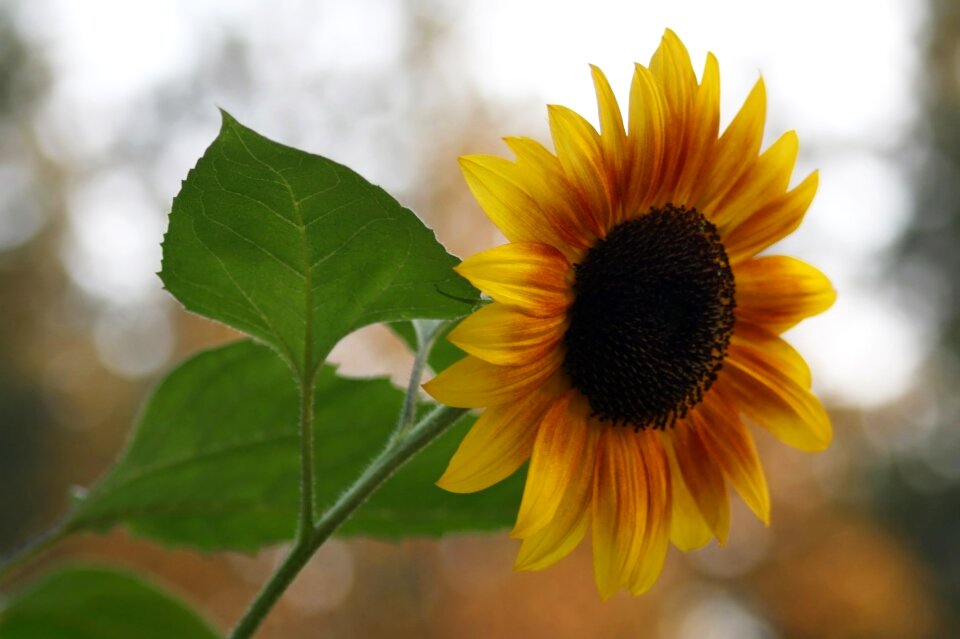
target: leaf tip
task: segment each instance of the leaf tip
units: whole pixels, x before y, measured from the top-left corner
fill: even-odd
[[[228,125],[238,124],[238,121],[227,111],[221,107],[217,107],[221,115],[222,125],[224,127]]]

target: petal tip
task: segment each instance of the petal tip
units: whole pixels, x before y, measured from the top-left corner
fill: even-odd
[[[815,453],[825,452],[831,445],[833,438],[833,432],[832,427],[828,421],[825,426],[824,432],[818,433],[818,437],[811,438],[807,446],[803,448],[804,452]]]
[[[671,27],[666,27],[662,35],[662,40],[670,40],[680,42],[681,40],[675,31]]]
[[[466,494],[476,492],[476,490],[467,490],[455,477],[451,477],[448,469],[441,477],[434,482],[435,485],[445,491],[458,494]]]

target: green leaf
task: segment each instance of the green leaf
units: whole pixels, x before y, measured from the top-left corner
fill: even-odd
[[[149,401],[128,447],[114,469],[79,505],[72,518],[70,530],[105,530],[121,523],[135,532],[167,543],[209,550],[230,549],[248,550],[293,537],[299,504],[298,477],[297,389],[289,371],[269,349],[246,340],[200,354],[185,362],[162,382]],[[522,485],[520,475],[475,495],[452,495],[434,485],[471,421],[466,419],[408,463],[346,523],[341,533],[396,537],[407,535],[505,528],[513,523]],[[321,508],[329,505],[360,473],[392,433],[403,395],[385,379],[352,379],[337,377],[333,368],[325,365],[317,375],[315,423],[317,499]]]
[[[69,567],[47,576],[11,598],[0,607],[0,639],[164,639],[211,639],[219,636],[200,616],[171,595],[131,574],[111,569],[91,567]]]
[[[518,472],[509,478],[483,491],[471,494],[453,494],[438,488],[435,484],[475,418],[468,417],[430,445],[380,488],[338,531],[341,536],[363,535],[395,539],[415,535],[435,536],[460,531],[492,531],[510,528],[515,521],[525,478],[525,472]]]
[[[298,394],[291,373],[268,348],[244,341],[199,354],[179,366],[159,385],[147,403],[126,450],[108,476],[82,501],[72,520],[71,528],[104,530],[125,521],[134,532],[166,541],[210,549],[221,547],[252,549],[264,542],[289,538],[298,507]],[[325,370],[318,388],[329,388],[331,374]]]
[[[336,162],[270,141],[224,114],[220,134],[189,174],[173,204],[163,248],[161,278],[166,288],[189,310],[226,323],[267,343],[299,374],[312,373],[339,339],[354,330],[372,323],[423,318],[452,318],[467,314],[479,293],[451,269],[459,260],[448,254],[416,216],[381,189]]]

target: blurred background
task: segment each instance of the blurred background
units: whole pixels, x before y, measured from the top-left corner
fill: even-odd
[[[668,25],[684,39],[699,70],[708,49],[719,57],[723,79],[722,124],[729,120],[762,71],[769,91],[767,142],[795,127],[802,149],[796,180],[819,167],[822,186],[802,228],[776,249],[809,260],[829,274],[840,294],[836,307],[787,334],[808,360],[835,422],[836,441],[827,453],[809,457],[757,433],[773,496],[773,524],[767,529],[738,504],[728,547],[670,556],[661,581],[648,596],[598,601],[587,546],[545,573],[512,573],[516,544],[504,535],[460,535],[399,543],[335,540],[323,548],[267,621],[262,637],[634,637],[697,639],[808,637],[914,638],[960,636],[960,300],[960,0],[770,3],[763,0],[551,3],[504,0],[470,3],[451,0],[255,1],[0,0],[0,556],[50,525],[66,508],[71,487],[93,483],[115,458],[149,386],[179,360],[200,348],[236,338],[228,329],[186,314],[159,286],[159,246],[172,196],[219,128],[218,105],[269,138],[334,158],[380,184],[421,215],[453,253],[465,255],[502,241],[468,194],[454,159],[463,153],[507,153],[499,137],[521,133],[548,141],[545,103],[567,104],[596,121],[588,63],[601,65],[621,98],[627,95],[633,60],[646,63]],[[277,548],[252,556],[167,550],[119,532],[64,541],[30,569],[27,578],[68,559],[101,560],[147,573],[195,604],[222,630],[235,621],[280,554]],[[405,375],[410,359],[386,331],[371,327],[348,338],[333,354],[348,373]]]

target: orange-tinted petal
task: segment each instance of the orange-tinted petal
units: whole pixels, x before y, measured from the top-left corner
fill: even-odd
[[[730,528],[730,514],[728,494],[722,470],[706,448],[694,424],[688,420],[681,420],[675,426],[671,437],[678,466],[688,489],[704,520],[710,528],[720,544],[725,544]]]
[[[760,156],[721,201],[707,207],[707,214],[723,236],[759,208],[763,207],[781,198],[786,191],[790,181],[799,150],[799,142],[795,131],[789,131],[782,136],[766,150]]]
[[[544,198],[544,194],[531,187],[531,183],[536,183],[536,176],[531,176],[529,169],[499,157],[483,155],[462,156],[459,161],[467,184],[486,214],[511,242],[543,242],[563,251],[570,240],[569,234],[563,233],[566,221],[557,218],[556,207],[550,205],[553,199],[563,197],[562,191],[558,192],[555,180],[550,198]]]
[[[688,124],[695,107],[695,99],[698,88],[694,71],[687,50],[675,33],[668,29],[664,34],[661,43],[650,62],[650,70],[656,78],[665,97],[666,113],[666,126],[670,136],[669,143],[665,145],[663,170],[660,177],[660,189],[653,203],[660,205],[673,201],[673,196],[690,144]]]
[[[697,201],[706,188],[706,172],[716,144],[719,124],[719,109],[720,89],[719,66],[713,54],[708,53],[701,82],[697,90],[694,102],[694,106],[687,123],[688,147],[675,191],[671,201],[675,204],[691,204]]]
[[[642,456],[645,472],[647,495],[647,518],[643,533],[643,539],[637,558],[631,558],[633,565],[627,586],[633,595],[643,594],[655,584],[662,570],[669,544],[670,522],[670,506],[672,498],[672,487],[670,483],[669,461],[657,432],[651,429],[639,433],[636,440]]]
[[[679,549],[686,552],[700,548],[707,544],[714,536],[711,529],[704,519],[684,480],[674,454],[670,450],[670,480],[671,490],[670,541]]]
[[[634,567],[633,562],[638,561],[645,528],[649,523],[645,471],[635,434],[631,429],[606,426],[602,428],[598,449],[593,480],[592,517],[592,535],[595,578],[602,597],[606,599],[628,584]]]
[[[541,570],[552,565],[569,554],[584,538],[589,522],[589,490],[581,490],[580,483],[588,489],[591,485],[588,480],[584,479],[577,484],[576,490],[567,490],[554,518],[545,528],[523,540],[515,562],[515,569],[521,571]]]
[[[548,113],[551,132],[559,161],[571,185],[579,191],[587,208],[581,213],[590,217],[595,223],[594,230],[601,238],[612,225],[612,201],[615,186],[603,160],[603,154],[599,135],[590,123],[571,109],[556,105],[549,105]]]
[[[611,174],[613,183],[616,187],[616,198],[614,211],[614,218],[610,221],[615,224],[621,221],[619,206],[619,195],[625,187],[626,177],[624,170],[626,166],[626,135],[622,115],[615,96],[606,77],[598,67],[591,65],[591,70],[597,96],[599,116],[601,127],[600,141],[607,167],[607,171]]]
[[[557,234],[566,244],[565,252],[568,256],[592,245],[596,235],[592,230],[593,226],[592,218],[584,215],[579,193],[569,182],[557,157],[537,141],[524,137],[505,137],[504,141],[516,156],[519,169],[517,176],[518,183],[535,199]]]
[[[515,565],[517,570],[538,570],[551,565],[565,556],[577,546],[584,536],[589,522],[589,508],[592,491],[592,484],[599,429],[590,428],[581,463],[574,468],[575,473],[562,497],[554,516],[544,528],[523,540]],[[581,419],[586,418],[586,411],[581,409]]]
[[[570,282],[571,266],[563,254],[546,244],[528,242],[507,244],[475,254],[462,262],[454,269],[479,289],[497,301],[533,316],[540,317],[556,316],[564,311],[571,301]]]
[[[825,450],[832,439],[832,429],[829,417],[819,400],[786,372],[771,365],[770,361],[760,357],[753,351],[731,347],[717,385],[734,400],[736,408],[785,443],[798,449],[813,452]]]
[[[547,409],[555,396],[541,388],[515,401],[487,408],[465,436],[442,476],[437,482],[438,486],[451,492],[470,493],[485,489],[507,477],[517,470],[530,456],[539,425]]]
[[[750,258],[793,232],[800,224],[818,188],[818,172],[814,171],[796,187],[751,214],[741,223],[732,228],[723,241],[732,264],[736,264]]]
[[[521,365],[530,363],[544,356],[549,350],[556,348],[564,333],[566,320],[564,315],[547,318],[535,318],[502,304],[494,302],[476,311],[461,322],[449,335],[448,340],[468,353],[496,365]]]
[[[823,312],[833,304],[836,294],[827,278],[817,269],[797,259],[783,256],[770,256],[753,259],[736,265],[734,269],[736,288],[736,317],[752,322],[765,325],[778,332],[782,332],[805,318]]]
[[[497,366],[469,355],[444,370],[423,386],[424,390],[438,401],[449,406],[468,408],[481,408],[518,400],[547,383],[562,364],[562,355],[556,351],[551,351],[542,360],[521,366]]]
[[[666,106],[656,78],[649,70],[636,64],[630,92],[627,181],[623,199],[624,214],[628,217],[643,213],[650,207],[659,187],[659,179],[662,169],[666,132]]]
[[[769,523],[770,503],[768,488],[753,438],[741,421],[732,405],[721,396],[718,381],[692,414],[690,418],[706,448],[722,470],[724,474],[754,513],[765,523]]]
[[[571,482],[578,477],[578,468],[593,455],[588,450],[592,445],[593,434],[582,411],[570,409],[574,391],[569,391],[553,402],[539,426],[533,449],[529,469],[516,523],[510,535],[516,538],[526,538],[545,528],[554,517],[566,491],[571,490]]]
[[[802,356],[789,344],[773,332],[761,326],[741,320],[737,322],[731,340],[731,354],[736,354],[745,351],[752,357],[764,362],[770,367],[778,369],[806,389],[810,389],[812,378],[810,370]]]
[[[761,77],[754,86],[740,110],[723,133],[716,145],[714,156],[710,169],[707,173],[703,194],[696,204],[696,208],[709,216],[714,204],[718,203],[733,187],[744,173],[755,163],[762,141],[766,110],[766,95],[763,81]]]

